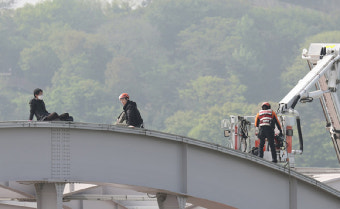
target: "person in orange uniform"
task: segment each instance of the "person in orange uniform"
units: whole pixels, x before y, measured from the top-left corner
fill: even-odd
[[[264,102],[261,107],[263,108],[259,112],[256,116],[255,121],[255,127],[259,127],[259,131],[258,136],[260,140],[259,150],[258,155],[259,157],[263,158],[263,150],[265,142],[266,137],[267,139],[271,150],[272,158],[272,162],[277,163],[277,157],[274,143],[274,139],[275,131],[274,133],[275,125],[276,125],[280,132],[280,135],[282,135],[282,129],[279,121],[275,112],[271,109],[271,105],[267,102]]]

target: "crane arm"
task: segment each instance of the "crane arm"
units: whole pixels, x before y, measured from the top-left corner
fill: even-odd
[[[287,115],[295,114],[299,132],[300,146],[300,150],[302,153],[303,145],[299,114],[294,108],[298,102],[310,102],[319,97],[327,123],[327,127],[330,133],[339,163],[340,163],[340,105],[338,97],[336,93],[338,84],[340,83],[340,53],[339,55],[340,48],[340,44],[328,44],[314,43],[310,45],[309,52],[305,48],[302,55],[302,59],[306,59],[311,69],[311,71],[302,79],[298,83],[280,102],[278,112],[283,118]],[[314,91],[310,91],[314,85],[318,89]],[[288,120],[285,120],[286,123],[292,123]]]
[[[339,115],[340,107],[339,100],[337,95],[335,91],[327,94],[325,94],[320,98],[321,106],[322,106],[324,115],[327,122],[327,129],[329,130],[333,144],[339,162],[340,164],[340,113]],[[319,81],[319,85],[317,85],[317,89],[324,90],[328,88],[328,78],[327,76],[323,76]]]
[[[302,79],[298,83],[279,103],[279,112],[282,113],[286,112],[290,109],[294,109],[298,101],[302,100],[303,101],[309,98],[316,98],[322,96],[322,94],[331,91],[328,89],[309,92],[310,88],[315,85],[324,74],[332,68],[334,63],[340,59],[340,55],[335,56],[334,54],[329,54],[331,55],[324,56],[310,72]]]

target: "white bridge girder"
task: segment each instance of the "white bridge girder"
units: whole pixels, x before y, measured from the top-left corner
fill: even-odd
[[[251,208],[267,194],[272,194],[260,208],[289,208],[293,209],[312,208],[323,208],[338,209],[340,204],[340,192],[329,187],[315,180],[287,168],[266,161],[255,156],[233,150],[214,144],[174,135],[142,129],[134,129],[102,124],[94,124],[51,122],[4,122],[0,123],[0,134],[2,146],[0,146],[0,182],[17,182],[36,185],[38,207],[50,197],[52,202],[57,201],[54,205],[59,209],[61,202],[64,207],[72,208],[72,197],[76,198],[76,194],[60,196],[61,184],[74,182],[99,184],[104,183],[114,185],[115,187],[155,196],[161,209],[184,208],[188,202],[191,208],[211,208],[216,209]],[[112,197],[108,208],[123,208],[126,206],[117,204]],[[51,194],[47,199],[40,195],[45,191]],[[73,208],[81,208],[81,203]],[[98,195],[106,195],[105,191]]]

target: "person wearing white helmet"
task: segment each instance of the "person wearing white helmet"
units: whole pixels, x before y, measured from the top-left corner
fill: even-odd
[[[260,140],[260,143],[258,151],[258,156],[262,158],[263,158],[263,150],[265,142],[266,137],[267,138],[269,146],[270,146],[272,157],[272,162],[277,163],[277,156],[275,147],[274,142],[274,138],[275,134],[274,130],[276,125],[280,132],[280,135],[282,135],[282,129],[279,121],[275,112],[271,109],[271,105],[267,102],[264,102],[261,106],[262,108],[256,116],[255,121],[255,127],[259,127],[259,131],[258,136]]]
[[[117,119],[116,124],[117,125],[126,125],[130,127],[135,127],[144,128],[143,124],[143,120],[139,111],[137,107],[137,104],[129,99],[129,95],[126,93],[122,93],[119,97],[119,99],[123,106],[123,111],[119,116]]]

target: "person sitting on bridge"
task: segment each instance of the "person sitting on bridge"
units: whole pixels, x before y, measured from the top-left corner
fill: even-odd
[[[32,120],[34,115],[35,115],[38,121],[52,121],[56,120],[67,121],[73,121],[73,117],[68,114],[69,113],[64,113],[60,115],[59,116],[56,112],[50,113],[46,110],[45,104],[43,100],[43,90],[39,88],[38,88],[34,90],[34,98],[30,100],[29,105],[30,103],[30,113],[29,118],[30,122]]]
[[[119,97],[120,102],[123,104],[123,111],[119,116],[116,122],[116,125],[126,125],[130,127],[135,127],[144,128],[143,121],[143,120],[139,111],[137,108],[137,104],[129,99],[129,95],[126,93],[122,93]]]
[[[280,135],[282,135],[282,129],[276,114],[272,109],[271,111],[271,106],[268,102],[264,102],[262,105],[262,110],[259,111],[256,116],[255,121],[255,127],[259,127],[259,131],[258,136],[260,140],[260,143],[258,151],[258,156],[262,158],[263,158],[263,150],[265,142],[266,137],[267,139],[271,150],[272,158],[272,162],[277,163],[277,156],[275,147],[274,143],[274,139],[275,131],[274,133],[275,125],[275,123],[280,132]]]

